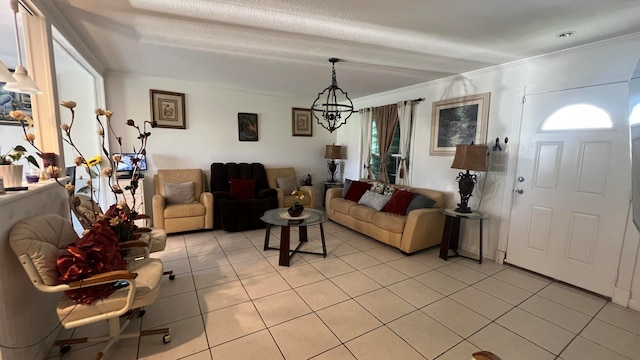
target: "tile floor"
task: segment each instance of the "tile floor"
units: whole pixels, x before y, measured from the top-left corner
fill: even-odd
[[[119,341],[107,354],[107,359],[183,359],[194,360],[247,359],[411,359],[468,360],[476,350],[490,350],[507,360],[581,359],[618,360],[640,359],[640,314],[612,304],[603,299],[515,268],[489,261],[480,265],[475,261],[457,258],[444,261],[438,258],[438,249],[431,249],[408,257],[390,247],[330,222],[324,225],[329,256],[297,254],[289,268],[278,266],[278,251],[262,251],[264,230],[236,233],[219,231],[170,236],[165,251],[154,254],[178,275],[174,282],[164,278],[159,299],[130,328],[171,327],[172,341],[165,345],[159,336]],[[75,345],[62,359],[90,359],[100,346]],[[60,337],[96,335],[107,331],[104,323],[61,332]],[[320,250],[318,228],[309,228],[310,242],[305,249]],[[279,228],[273,228],[271,240],[279,239]],[[50,358],[60,358],[56,349],[50,350]]]

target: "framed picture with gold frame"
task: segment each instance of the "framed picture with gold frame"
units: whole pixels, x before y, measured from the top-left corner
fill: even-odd
[[[457,144],[483,144],[486,142],[490,97],[490,92],[433,102],[432,109],[432,121],[430,155],[454,156]]]
[[[310,109],[300,108],[292,108],[292,136],[307,136],[309,137],[313,136],[313,127],[312,114]]]
[[[157,128],[163,128],[186,129],[185,93],[181,93],[165,91],[150,89],[150,98],[152,119],[157,122]]]

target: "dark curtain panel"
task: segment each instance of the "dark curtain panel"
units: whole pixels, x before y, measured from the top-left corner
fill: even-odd
[[[378,174],[378,180],[387,183],[389,182],[387,167],[387,155],[393,139],[393,135],[398,122],[397,104],[394,104],[387,105],[373,108],[373,116],[378,131],[377,136],[381,162]]]

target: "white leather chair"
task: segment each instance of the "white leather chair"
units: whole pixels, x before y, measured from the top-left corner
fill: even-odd
[[[10,246],[18,258],[33,285],[39,290],[46,293],[62,293],[55,310],[64,328],[69,329],[101,321],[108,320],[109,334],[105,336],[77,339],[56,340],[55,345],[62,346],[87,342],[107,342],[103,350],[97,354],[96,359],[101,359],[111,346],[120,339],[149,335],[164,334],[164,343],[170,342],[169,328],[157,329],[123,334],[123,330],[136,315],[143,315],[141,308],[154,302],[159,292],[163,268],[162,260],[150,259],[130,263],[127,270],[120,270],[100,274],[78,281],[66,284],[58,284],[57,258],[66,251],[67,246],[79,240],[70,222],[58,215],[49,214],[25,219],[15,224],[10,233]],[[97,300],[90,304],[80,304],[68,297],[65,291],[105,284],[112,284],[117,282],[121,285],[116,291],[106,298]],[[119,317],[130,311],[128,318],[121,325]]]

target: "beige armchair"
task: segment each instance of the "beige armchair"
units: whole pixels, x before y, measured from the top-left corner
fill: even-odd
[[[162,228],[168,233],[207,229],[213,229],[213,197],[211,193],[205,191],[205,178],[202,169],[160,169],[154,177],[155,193],[152,199],[153,211],[153,226]]]
[[[295,200],[290,191],[284,192],[279,185],[278,179],[285,179],[293,177],[298,190],[304,193],[305,197],[299,203],[305,207],[310,208],[315,208],[315,190],[313,186],[297,186],[299,182],[296,176],[294,168],[290,167],[284,168],[267,168],[266,171],[267,180],[270,187],[277,190],[278,206],[281,208],[293,206]]]

